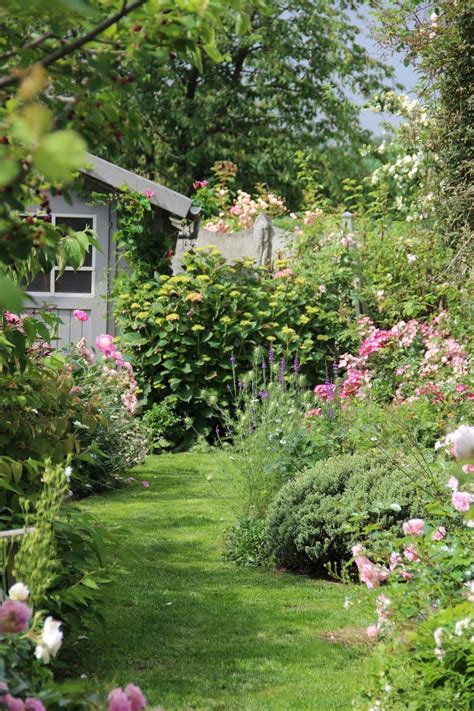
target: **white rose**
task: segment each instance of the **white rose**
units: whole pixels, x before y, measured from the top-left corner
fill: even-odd
[[[23,583],[20,582],[13,585],[9,590],[9,598],[12,600],[19,601],[23,602],[27,600],[29,596],[29,590],[27,586]]]
[[[41,641],[37,646],[35,652],[37,659],[41,659],[45,664],[49,663],[51,656],[55,657],[62,643],[63,637],[63,633],[60,628],[62,623],[49,616],[45,619],[41,636]]]

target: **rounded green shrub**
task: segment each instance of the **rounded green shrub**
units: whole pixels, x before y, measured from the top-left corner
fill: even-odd
[[[311,470],[285,485],[281,490],[268,511],[266,523],[267,550],[279,566],[311,572],[321,572],[328,563],[336,564],[349,559],[351,545],[360,541],[365,527],[374,524],[383,530],[392,529],[396,535],[400,533],[401,521],[420,512],[423,502],[410,473],[405,474],[392,463],[394,455],[378,450],[372,450],[361,454],[337,456],[317,462]]]

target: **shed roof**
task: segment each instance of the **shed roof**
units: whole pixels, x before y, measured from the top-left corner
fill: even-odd
[[[176,216],[193,220],[197,220],[200,215],[200,208],[193,204],[190,198],[107,161],[87,152],[88,165],[81,169],[82,173],[110,187],[120,188],[126,184],[130,190],[143,193],[147,190],[151,190],[154,196],[150,198],[152,204]]]

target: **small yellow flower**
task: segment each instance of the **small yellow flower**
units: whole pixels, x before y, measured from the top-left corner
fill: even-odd
[[[276,340],[276,337],[272,336],[268,336],[267,338],[266,336],[266,340],[272,342]]]
[[[211,255],[214,256],[220,256],[221,254],[220,250],[216,249],[212,249],[214,250],[211,250]]]
[[[252,314],[248,312],[244,312],[243,315],[246,319],[252,318]]]
[[[248,320],[247,320],[243,319],[245,320],[240,321],[240,325],[243,327],[249,326],[252,323]]]
[[[266,311],[260,310],[259,312],[258,310],[258,315],[262,317],[264,317],[268,315],[270,313]]]
[[[145,290],[149,290],[153,288],[153,284],[151,283],[145,283],[142,288]]]
[[[303,315],[301,315],[299,319],[299,323],[303,324],[303,325],[308,323],[310,320],[307,316]]]
[[[204,362],[208,362],[212,359],[208,356],[206,355],[205,356],[204,355],[202,359]]]
[[[168,322],[176,321],[180,319],[180,317],[178,313],[174,312],[169,314],[165,317]]]
[[[232,323],[232,319],[230,317],[226,316],[225,316],[221,318],[220,321],[223,325],[228,325]]]
[[[185,298],[190,301],[194,303],[197,302],[201,302],[203,301],[203,297],[202,293],[198,292],[191,292],[187,294]]]
[[[141,305],[139,303],[135,302],[133,303],[132,303],[130,308],[135,309],[140,309],[141,307]]]
[[[276,260],[276,266],[280,267],[285,267],[287,264],[287,260],[283,259],[280,259]]]
[[[221,291],[225,290],[225,286],[221,284],[215,284],[214,287],[216,290]]]
[[[240,294],[240,292],[236,290],[234,290],[230,292],[230,297],[235,298],[239,296]]]
[[[208,275],[202,274],[204,275],[199,275],[195,278],[199,281],[204,283],[210,281],[210,277]]]
[[[286,326],[282,328],[282,332],[283,334],[291,336],[296,335],[296,331],[293,329],[289,327]]]
[[[161,325],[162,324],[164,320],[163,318],[157,317],[155,320],[155,324],[157,325]]]
[[[197,332],[205,330],[205,327],[199,324],[194,324],[196,325],[193,325],[191,330],[195,332]]]
[[[170,279],[169,275],[161,275],[159,278],[161,282],[164,282]]]
[[[312,314],[314,314],[318,313],[318,309],[319,308],[308,305],[307,304],[306,309],[307,313]]]
[[[145,301],[143,304],[144,307],[147,307],[151,305],[151,302],[149,301]]]
[[[301,285],[305,284],[306,283],[306,279],[303,277],[298,277],[295,279],[295,283]]]
[[[278,305],[278,302],[274,300],[273,300],[269,302],[270,307],[274,308],[275,307]]]
[[[141,311],[136,313],[136,318],[145,318],[150,315],[148,311]]]

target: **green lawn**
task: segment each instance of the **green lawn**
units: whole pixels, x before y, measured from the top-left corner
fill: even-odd
[[[367,624],[367,611],[355,604],[348,612],[342,608],[348,588],[334,582],[314,580],[282,572],[239,568],[222,560],[222,534],[227,523],[233,519],[230,508],[205,479],[215,463],[211,455],[185,454],[152,457],[133,474],[150,482],[148,491],[137,483],[128,490],[91,498],[81,505],[104,520],[124,526],[128,532],[119,558],[130,574],[121,578],[108,592],[105,629],[99,628],[80,644],[78,672],[105,687],[134,681],[142,687],[152,707],[161,704],[167,711],[191,709],[316,710],[350,709],[352,696],[360,677],[361,658],[367,650],[353,641],[359,637],[359,626]],[[221,490],[227,487],[225,476],[214,473],[214,479]]]

